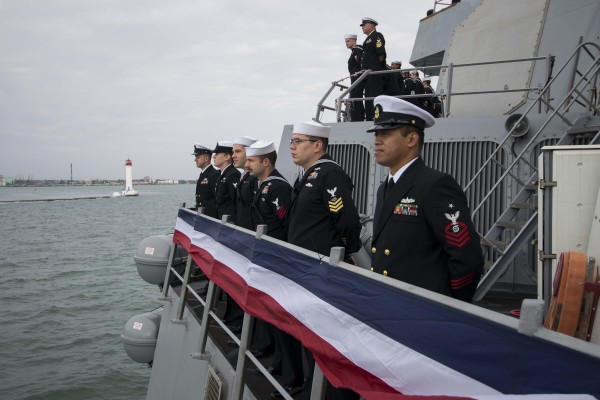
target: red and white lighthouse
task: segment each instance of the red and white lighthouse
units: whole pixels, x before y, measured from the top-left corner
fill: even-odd
[[[133,190],[132,175],[132,161],[128,158],[125,163],[125,172],[126,177],[125,182],[125,192],[127,192]]]
[[[125,173],[126,177],[125,180],[125,190],[118,192],[113,192],[113,197],[128,196],[137,196],[139,195],[138,191],[133,188],[132,167],[132,161],[128,158],[125,163]]]

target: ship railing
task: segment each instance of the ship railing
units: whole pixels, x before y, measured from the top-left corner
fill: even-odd
[[[465,325],[466,330],[480,331],[483,325],[488,324],[501,332],[498,338],[515,334],[522,334],[524,338],[531,337],[563,347],[569,351],[600,360],[600,346],[549,330],[544,327],[540,317],[544,304],[544,300],[524,299],[519,319],[518,319],[476,306],[393,279],[369,271],[344,262],[344,247],[333,247],[329,256],[320,255],[274,239],[266,235],[266,225],[259,225],[254,233],[256,239],[263,240],[273,246],[281,246],[311,256],[319,265],[324,264],[333,269],[332,276],[337,276],[337,270],[345,270],[342,274],[351,273],[355,279],[345,282],[346,285],[354,284],[364,288],[360,283],[361,279],[371,281],[380,289],[376,289],[379,296],[384,287],[393,289],[402,300],[412,299],[409,303],[411,307],[425,307],[431,311],[433,305],[439,306],[439,312],[461,315],[467,314],[480,321],[477,325],[470,322]],[[239,345],[239,349],[233,385],[227,399],[240,400],[244,397],[246,362],[249,359],[281,395],[285,400],[294,400],[249,350],[254,317],[248,313],[244,313],[241,335],[239,339],[228,328],[214,311],[219,288],[210,280],[205,302],[190,284],[193,259],[189,255],[183,277],[174,268],[178,243],[171,248],[162,294],[159,300],[170,301],[169,288],[172,284],[167,283],[173,274],[181,284],[176,318],[169,321],[173,324],[188,325],[183,313],[189,293],[204,306],[201,322],[197,351],[191,354],[191,358],[211,362],[213,357],[207,350],[209,319],[216,321],[226,334]],[[315,364],[310,400],[319,400],[324,398],[326,385],[325,377],[319,366]],[[377,296],[366,295],[349,289],[349,310],[357,309],[356,301],[379,301]],[[224,216],[220,223],[250,236],[253,232],[228,223],[228,216]],[[181,207],[180,212],[192,214],[197,218],[210,218],[203,215],[200,208],[197,213]],[[323,284],[336,286],[344,283],[333,278]],[[431,324],[421,324],[419,329],[429,329]],[[509,338],[513,346],[517,341]],[[529,347],[520,341],[520,346]],[[193,239],[189,246],[194,246]],[[421,299],[422,305],[415,298]],[[293,337],[295,332],[289,332]]]
[[[286,400],[294,400],[277,380],[250,351],[251,337],[255,321],[254,317],[248,313],[244,313],[241,333],[239,339],[216,313],[216,303],[222,289],[209,280],[205,300],[199,295],[191,284],[191,279],[193,261],[192,257],[188,255],[183,275],[182,277],[174,267],[176,264],[177,244],[171,248],[166,270],[162,294],[157,300],[164,301],[171,301],[172,299],[169,295],[170,281],[173,277],[181,283],[178,306],[175,318],[170,321],[174,325],[187,325],[187,321],[184,317],[184,312],[189,294],[202,305],[203,309],[200,327],[200,332],[197,351],[190,355],[193,359],[211,361],[212,356],[207,350],[210,320],[216,322],[226,335],[239,346],[238,356],[236,363],[234,384],[230,398],[242,400],[245,382],[246,359],[250,360],[281,395]],[[313,383],[313,390],[317,393],[324,393],[325,387],[324,375],[316,364]],[[255,237],[261,239],[266,233],[267,225],[258,225]],[[221,221],[224,225],[228,223],[230,216],[225,214]],[[339,262],[343,256],[343,248],[341,255],[336,258]],[[310,399],[321,399],[320,394]],[[201,215],[204,209],[200,208],[197,213]],[[181,208],[187,211],[183,202]]]
[[[375,97],[348,97],[352,90],[360,85],[371,76],[396,76],[405,72],[418,71],[432,71],[447,70],[447,80],[446,87],[437,93],[394,95],[393,97],[404,99],[425,98],[437,97],[443,104],[444,111],[443,116],[447,117],[451,115],[451,101],[453,96],[496,94],[502,94],[518,92],[539,92],[543,89],[539,86],[509,89],[508,87],[495,90],[465,91],[467,92],[453,91],[453,73],[458,68],[466,68],[478,66],[495,65],[510,63],[519,63],[537,61],[546,61],[546,76],[548,81],[551,75],[555,56],[549,55],[543,57],[536,57],[456,64],[452,63],[439,65],[391,70],[376,71],[364,70],[337,80],[332,83],[317,105],[315,120],[320,122],[325,110],[336,111],[336,122],[345,122],[350,120],[349,111],[352,104],[356,102],[372,101]],[[334,101],[335,105],[331,107],[324,104],[336,87],[343,91]],[[347,87],[341,83],[353,77],[358,78]],[[549,101],[549,90],[545,95],[545,101]]]

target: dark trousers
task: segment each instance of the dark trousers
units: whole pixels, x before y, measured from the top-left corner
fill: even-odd
[[[370,76],[367,80],[365,84],[365,97],[375,97],[383,94],[383,77],[379,76]],[[365,113],[367,121],[372,121],[374,114],[374,108],[372,100],[365,100]]]
[[[364,121],[365,117],[365,112],[364,105],[362,100],[358,101],[355,101],[350,104],[350,121]],[[358,85],[350,91],[350,98],[362,98],[364,89],[364,81]],[[357,78],[351,78],[352,84]]]
[[[272,362],[272,366],[276,369],[281,371],[283,386],[292,386],[294,387],[302,385],[304,378],[302,358],[302,347],[300,342],[292,336],[281,330],[271,325],[273,331],[273,335],[275,339],[275,352]]]
[[[333,387],[325,378],[326,384],[326,391],[325,400],[359,400],[360,396],[356,393],[349,389],[339,388]],[[308,349],[304,348],[308,364],[308,374],[300,399],[303,400],[309,400],[315,366],[315,361],[313,355]]]
[[[235,302],[231,296],[227,295],[226,298],[226,308],[225,313],[223,317],[224,322],[233,325],[241,325],[243,320],[244,312],[239,305]]]
[[[251,340],[252,346],[251,344],[252,349],[268,354],[274,350],[275,345],[272,328],[270,324],[257,318],[255,319],[254,328]]]

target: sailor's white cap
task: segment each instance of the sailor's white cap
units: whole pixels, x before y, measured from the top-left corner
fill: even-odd
[[[259,140],[254,143],[250,146],[246,148],[246,156],[258,156],[268,154],[276,151],[275,147],[272,141],[267,141]]]
[[[364,24],[370,23],[376,26],[378,25],[378,22],[372,18],[368,17],[363,17],[362,20],[362,24],[361,22],[360,26],[366,25]]]
[[[194,153],[191,154],[196,156],[204,154],[210,154],[212,153],[212,149],[210,149],[198,143],[194,143]]]
[[[385,95],[380,95],[374,99],[374,121],[375,125],[366,132],[372,132],[380,130],[386,130],[395,129],[402,126],[413,126],[422,129],[431,127],[435,124],[435,120],[430,113],[415,105],[404,100]]]
[[[218,141],[213,153],[233,153],[233,143],[228,141]]]
[[[251,145],[257,141],[257,139],[252,138],[248,136],[241,136],[243,137],[238,137],[234,138],[232,144],[239,144],[245,146],[243,147],[247,147]]]
[[[357,35],[355,34],[347,34],[343,37],[346,39],[352,39],[356,40],[357,39]]]
[[[317,122],[313,121],[307,121],[309,122],[297,123],[294,124],[292,134],[302,134],[310,136],[320,137],[325,138],[329,138],[330,128],[329,126],[325,126]]]
[[[397,61],[392,61],[391,64],[397,64],[401,65],[402,63],[403,62],[399,61],[395,60]]]

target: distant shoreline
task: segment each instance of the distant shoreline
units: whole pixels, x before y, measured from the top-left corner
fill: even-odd
[[[71,187],[94,186],[124,186],[124,182],[98,183],[53,183],[34,182],[23,184],[24,183],[14,184],[0,185],[0,188],[21,187]],[[196,183],[196,181],[180,181],[177,183],[158,183],[134,182],[134,186],[157,186],[176,185]]]
[[[0,200],[0,203],[8,203],[31,202],[48,202],[52,201],[71,200],[81,200],[92,199],[107,198],[111,198],[114,196],[106,195],[100,196],[91,196],[73,197],[59,198],[61,197],[54,198],[32,199],[24,199],[4,200]]]

